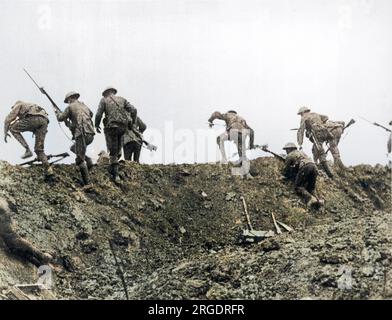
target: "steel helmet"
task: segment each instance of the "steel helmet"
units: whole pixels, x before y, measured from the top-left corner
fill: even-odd
[[[108,86],[102,93],[102,96],[105,96],[106,92],[110,90],[114,91],[115,95],[117,93],[117,89],[112,86]]]
[[[306,112],[310,112],[311,110],[307,107],[301,107],[298,112],[298,116],[299,115]]]
[[[68,103],[68,99],[75,96],[77,100],[80,96],[80,94],[78,92],[72,91],[68,93],[67,93],[64,100],[64,103]]]
[[[297,145],[296,147],[295,143],[289,142],[291,143],[287,143],[284,147],[283,150],[290,149],[297,149]]]
[[[236,114],[238,113],[234,110],[230,110],[226,113],[232,113]]]

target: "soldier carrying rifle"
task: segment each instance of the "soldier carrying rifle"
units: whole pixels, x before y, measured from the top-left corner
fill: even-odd
[[[301,150],[305,132],[306,135],[313,144],[312,151],[315,163],[320,162],[321,166],[330,177],[334,176],[327,162],[327,153],[324,149],[323,144],[325,142],[330,145],[328,151],[330,151],[334,159],[334,164],[341,170],[346,169],[341,159],[338,145],[343,132],[347,127],[344,122],[329,121],[327,116],[312,112],[308,107],[303,107],[299,109],[298,113],[301,117],[301,123],[297,133],[297,141]],[[355,122],[354,121],[349,123],[350,125]]]

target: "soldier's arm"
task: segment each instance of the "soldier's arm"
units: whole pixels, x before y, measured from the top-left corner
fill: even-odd
[[[62,112],[60,112],[56,111],[56,116],[58,121],[63,122],[70,119],[70,108],[68,107]]]
[[[388,145],[387,144],[388,152],[389,153],[391,153],[392,151],[392,133],[389,138]]]
[[[224,116],[219,112],[217,111],[215,112],[214,112],[208,120],[209,123],[212,124],[214,120],[218,119],[221,120],[225,120]]]
[[[137,109],[131,104],[130,104],[126,99],[124,104],[126,109],[126,110],[130,113],[133,124],[135,124],[137,120]]]
[[[20,111],[21,105],[17,105],[19,106],[14,107],[11,111],[7,116],[4,122],[4,135],[8,135],[7,134],[9,130],[9,127],[12,122],[17,119],[18,116]]]
[[[102,98],[99,104],[97,112],[95,118],[95,127],[98,128],[100,127],[100,125],[103,115],[105,108],[105,102],[104,98]],[[97,131],[99,132],[98,129]]]
[[[137,119],[139,128],[139,130],[142,134],[147,128],[146,124],[138,117]]]
[[[302,146],[303,142],[303,139],[305,131],[305,122],[302,118],[301,122],[300,127],[297,132],[297,142],[299,146]]]

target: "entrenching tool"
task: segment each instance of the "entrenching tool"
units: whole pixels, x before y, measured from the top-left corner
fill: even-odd
[[[59,158],[49,163],[50,165],[58,162],[64,159],[65,158],[70,156],[69,153],[65,152],[66,153],[63,153],[55,155],[47,155],[47,159],[49,160],[53,158]],[[37,158],[34,159],[20,164],[18,165],[22,166],[27,165],[31,165],[35,163],[35,162],[39,162],[41,161]]]
[[[240,198],[243,204],[245,217],[246,217],[248,229],[244,230],[243,231],[242,237],[245,242],[250,243],[254,243],[259,242],[268,237],[270,237],[274,235],[274,233],[270,231],[260,231],[254,230],[250,220],[250,218],[246,202],[244,197],[242,195]]]

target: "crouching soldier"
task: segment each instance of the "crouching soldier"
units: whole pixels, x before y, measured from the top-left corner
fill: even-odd
[[[283,149],[287,152],[287,157],[285,158],[285,162],[284,173],[285,177],[294,181],[295,189],[298,195],[303,198],[306,203],[309,207],[313,207],[317,208],[321,206],[322,202],[317,199],[314,194],[316,185],[316,181],[318,176],[318,171],[316,166],[314,162],[303,152],[298,150],[296,145],[293,143],[287,143]]]
[[[11,136],[7,133],[10,131],[17,141],[25,148],[25,152],[21,159],[26,159],[33,156],[29,146],[25,140],[21,133],[27,131],[32,132],[35,136],[35,143],[34,150],[37,156],[37,159],[42,162],[42,163],[49,174],[49,165],[47,157],[44,151],[45,137],[46,137],[49,120],[47,112],[41,107],[35,104],[17,101],[12,108],[11,112],[8,115],[5,120],[4,127],[4,133],[5,137],[4,140],[7,144],[7,138]]]
[[[124,152],[124,160],[134,161],[139,163],[140,155],[143,143],[142,139],[142,135],[147,128],[144,122],[137,116],[136,121],[133,127],[133,130],[128,129],[124,136],[123,148]]]
[[[210,128],[213,126],[213,121],[217,119],[225,121],[226,125],[226,131],[221,135],[217,139],[217,143],[219,147],[221,153],[222,159],[220,160],[224,163],[227,163],[226,152],[225,154],[224,143],[226,141],[232,141],[236,144],[238,152],[239,157],[239,161],[235,165],[241,165],[243,161],[247,159],[246,156],[246,149],[244,143],[248,135],[250,139],[250,149],[254,149],[254,130],[248,126],[246,120],[239,116],[236,111],[231,110],[223,114],[219,112],[214,112],[208,120]]]
[[[110,155],[110,172],[114,181],[118,184],[120,182],[119,171],[119,159],[121,152],[123,140],[123,137],[127,129],[132,129],[132,125],[136,121],[137,111],[127,100],[119,96],[116,96],[117,90],[112,87],[108,87],[102,93],[103,97],[100,102],[95,118],[95,124],[96,130],[99,134],[101,132],[100,125],[102,117],[106,115],[103,121],[104,125],[104,130],[107,147]]]
[[[92,119],[93,113],[84,103],[79,101],[80,94],[76,92],[71,92],[66,95],[64,102],[68,104],[68,107],[62,113],[56,110],[56,114],[58,121],[69,122],[69,127],[72,133],[75,143],[71,146],[70,150],[76,154],[76,164],[79,168],[84,185],[89,185],[89,171],[93,167],[93,163],[92,159],[86,156],[87,146],[93,142],[95,133]]]

